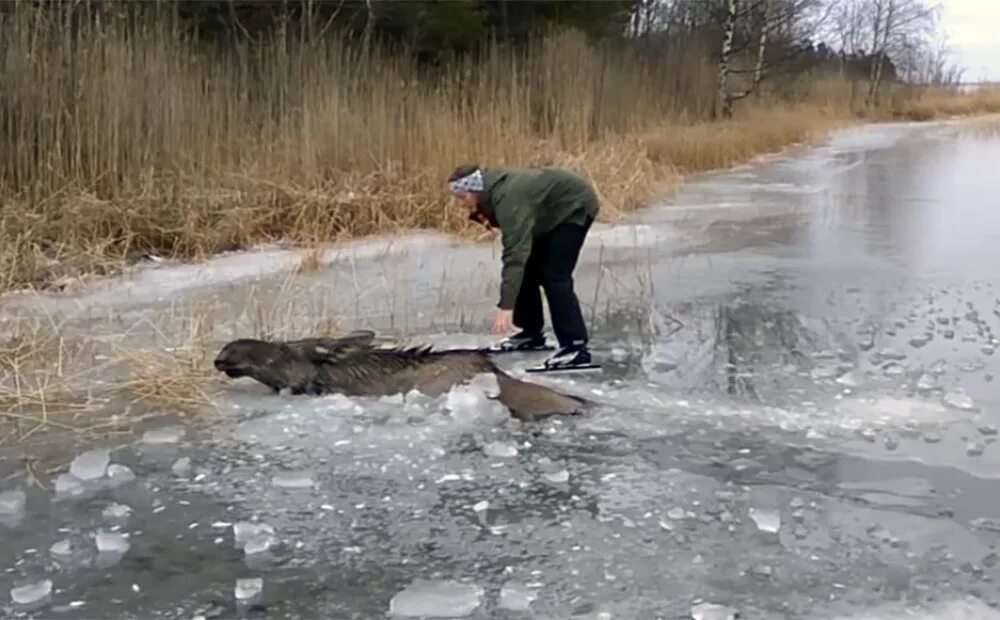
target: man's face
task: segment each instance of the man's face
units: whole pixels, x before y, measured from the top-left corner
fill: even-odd
[[[478,196],[472,192],[461,192],[455,195],[456,201],[464,207],[471,213],[475,212],[478,208],[478,202],[479,204]]]

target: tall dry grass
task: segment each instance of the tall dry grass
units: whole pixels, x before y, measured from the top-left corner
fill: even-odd
[[[995,92],[966,97],[891,87],[876,111],[857,107],[865,86],[828,75],[800,75],[739,103],[735,120],[709,121],[715,90],[712,50],[697,40],[677,42],[672,49],[651,54],[591,46],[578,34],[566,33],[537,41],[521,54],[490,45],[480,61],[464,60],[429,74],[404,55],[357,51],[336,36],[310,42],[279,31],[262,44],[210,49],[196,42],[171,15],[146,13],[97,12],[81,3],[18,3],[0,14],[0,292],[29,285],[52,285],[82,274],[112,272],[143,254],[195,258],[278,238],[310,245],[342,237],[426,227],[461,234],[473,230],[448,203],[442,180],[459,163],[569,166],[591,177],[601,195],[605,220],[636,209],[687,173],[726,166],[821,135],[833,126],[859,118],[927,118],[997,109],[1000,96]],[[189,378],[204,370],[205,352],[193,341],[181,358],[68,343],[58,326],[44,326],[0,347],[0,400],[22,436],[61,418],[68,429],[90,424],[94,402],[127,392],[147,403],[192,399]],[[51,361],[71,354],[91,369],[114,366],[117,386],[109,395],[78,397],[90,389]],[[309,255],[301,269],[318,264],[319,254]]]
[[[636,207],[680,170],[721,165],[798,140],[848,112],[847,83],[807,77],[782,83],[788,122],[705,124],[715,90],[710,51],[696,41],[679,43],[670,53],[651,55],[593,47],[572,32],[537,42],[521,55],[490,46],[481,62],[463,61],[429,77],[405,54],[360,53],[335,36],[312,42],[279,31],[262,44],[205,49],[168,14],[96,13],[71,3],[19,4],[0,17],[0,270],[0,290],[84,273],[107,272],[142,254],[196,257],[278,238],[304,243],[409,228],[432,228],[461,233],[466,223],[447,204],[441,181],[456,164],[473,160],[491,164],[560,164],[572,166],[593,177],[605,201],[607,218]],[[751,118],[773,108],[774,101],[748,101],[739,114]]]
[[[625,55],[593,50],[575,35],[540,42],[522,57],[491,48],[480,66],[464,62],[429,80],[407,56],[357,53],[336,37],[319,42],[292,41],[279,34],[261,46],[240,45],[223,51],[202,49],[169,17],[137,19],[108,13],[82,21],[69,4],[41,9],[20,5],[0,23],[0,181],[3,288],[48,279],[67,269],[103,270],[142,253],[197,256],[277,237],[305,241],[415,227],[459,229],[462,223],[445,208],[442,179],[458,162],[547,163],[596,151],[603,165],[617,159],[600,157],[601,141],[625,135],[675,114],[681,101],[687,111],[710,106],[711,68],[689,57],[684,79],[676,78],[677,65],[635,64]],[[593,170],[614,179],[623,170]],[[664,83],[681,89],[664,97]]]

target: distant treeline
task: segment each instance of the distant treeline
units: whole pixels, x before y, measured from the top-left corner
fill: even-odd
[[[516,49],[556,30],[570,28],[584,32],[593,44],[624,46],[655,55],[695,44],[717,62],[723,34],[728,0],[201,0],[84,0],[75,4],[74,20],[99,19],[103,16],[124,19],[151,12],[177,18],[178,25],[205,45],[225,46],[240,42],[267,41],[278,35],[294,40],[338,35],[357,45],[373,44],[400,54],[409,54],[428,67],[480,52],[489,43]],[[875,54],[862,51],[840,52],[817,40],[816,34],[791,25],[771,33],[765,55],[772,74],[795,74],[814,69],[834,69],[847,78],[868,79]],[[734,50],[754,54],[758,33],[749,25],[734,32]],[[58,4],[65,15],[66,4],[57,0],[21,0],[21,5],[52,6]],[[882,78],[891,82],[898,75],[890,57],[886,58]],[[0,4],[0,14],[13,12],[13,3]],[[804,0],[767,0],[775,4]],[[659,10],[658,19],[651,19],[653,9]]]

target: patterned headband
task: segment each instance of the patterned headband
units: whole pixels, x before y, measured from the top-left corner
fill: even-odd
[[[452,182],[449,187],[452,193],[457,194],[463,192],[482,192],[484,189],[484,178],[481,170],[477,169],[469,174]]]

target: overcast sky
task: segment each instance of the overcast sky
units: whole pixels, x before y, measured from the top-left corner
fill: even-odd
[[[965,68],[963,76],[964,81],[977,81],[983,78],[994,81],[1000,81],[1000,0],[941,0],[942,12],[942,27],[947,31],[949,43],[953,46],[955,62]]]

